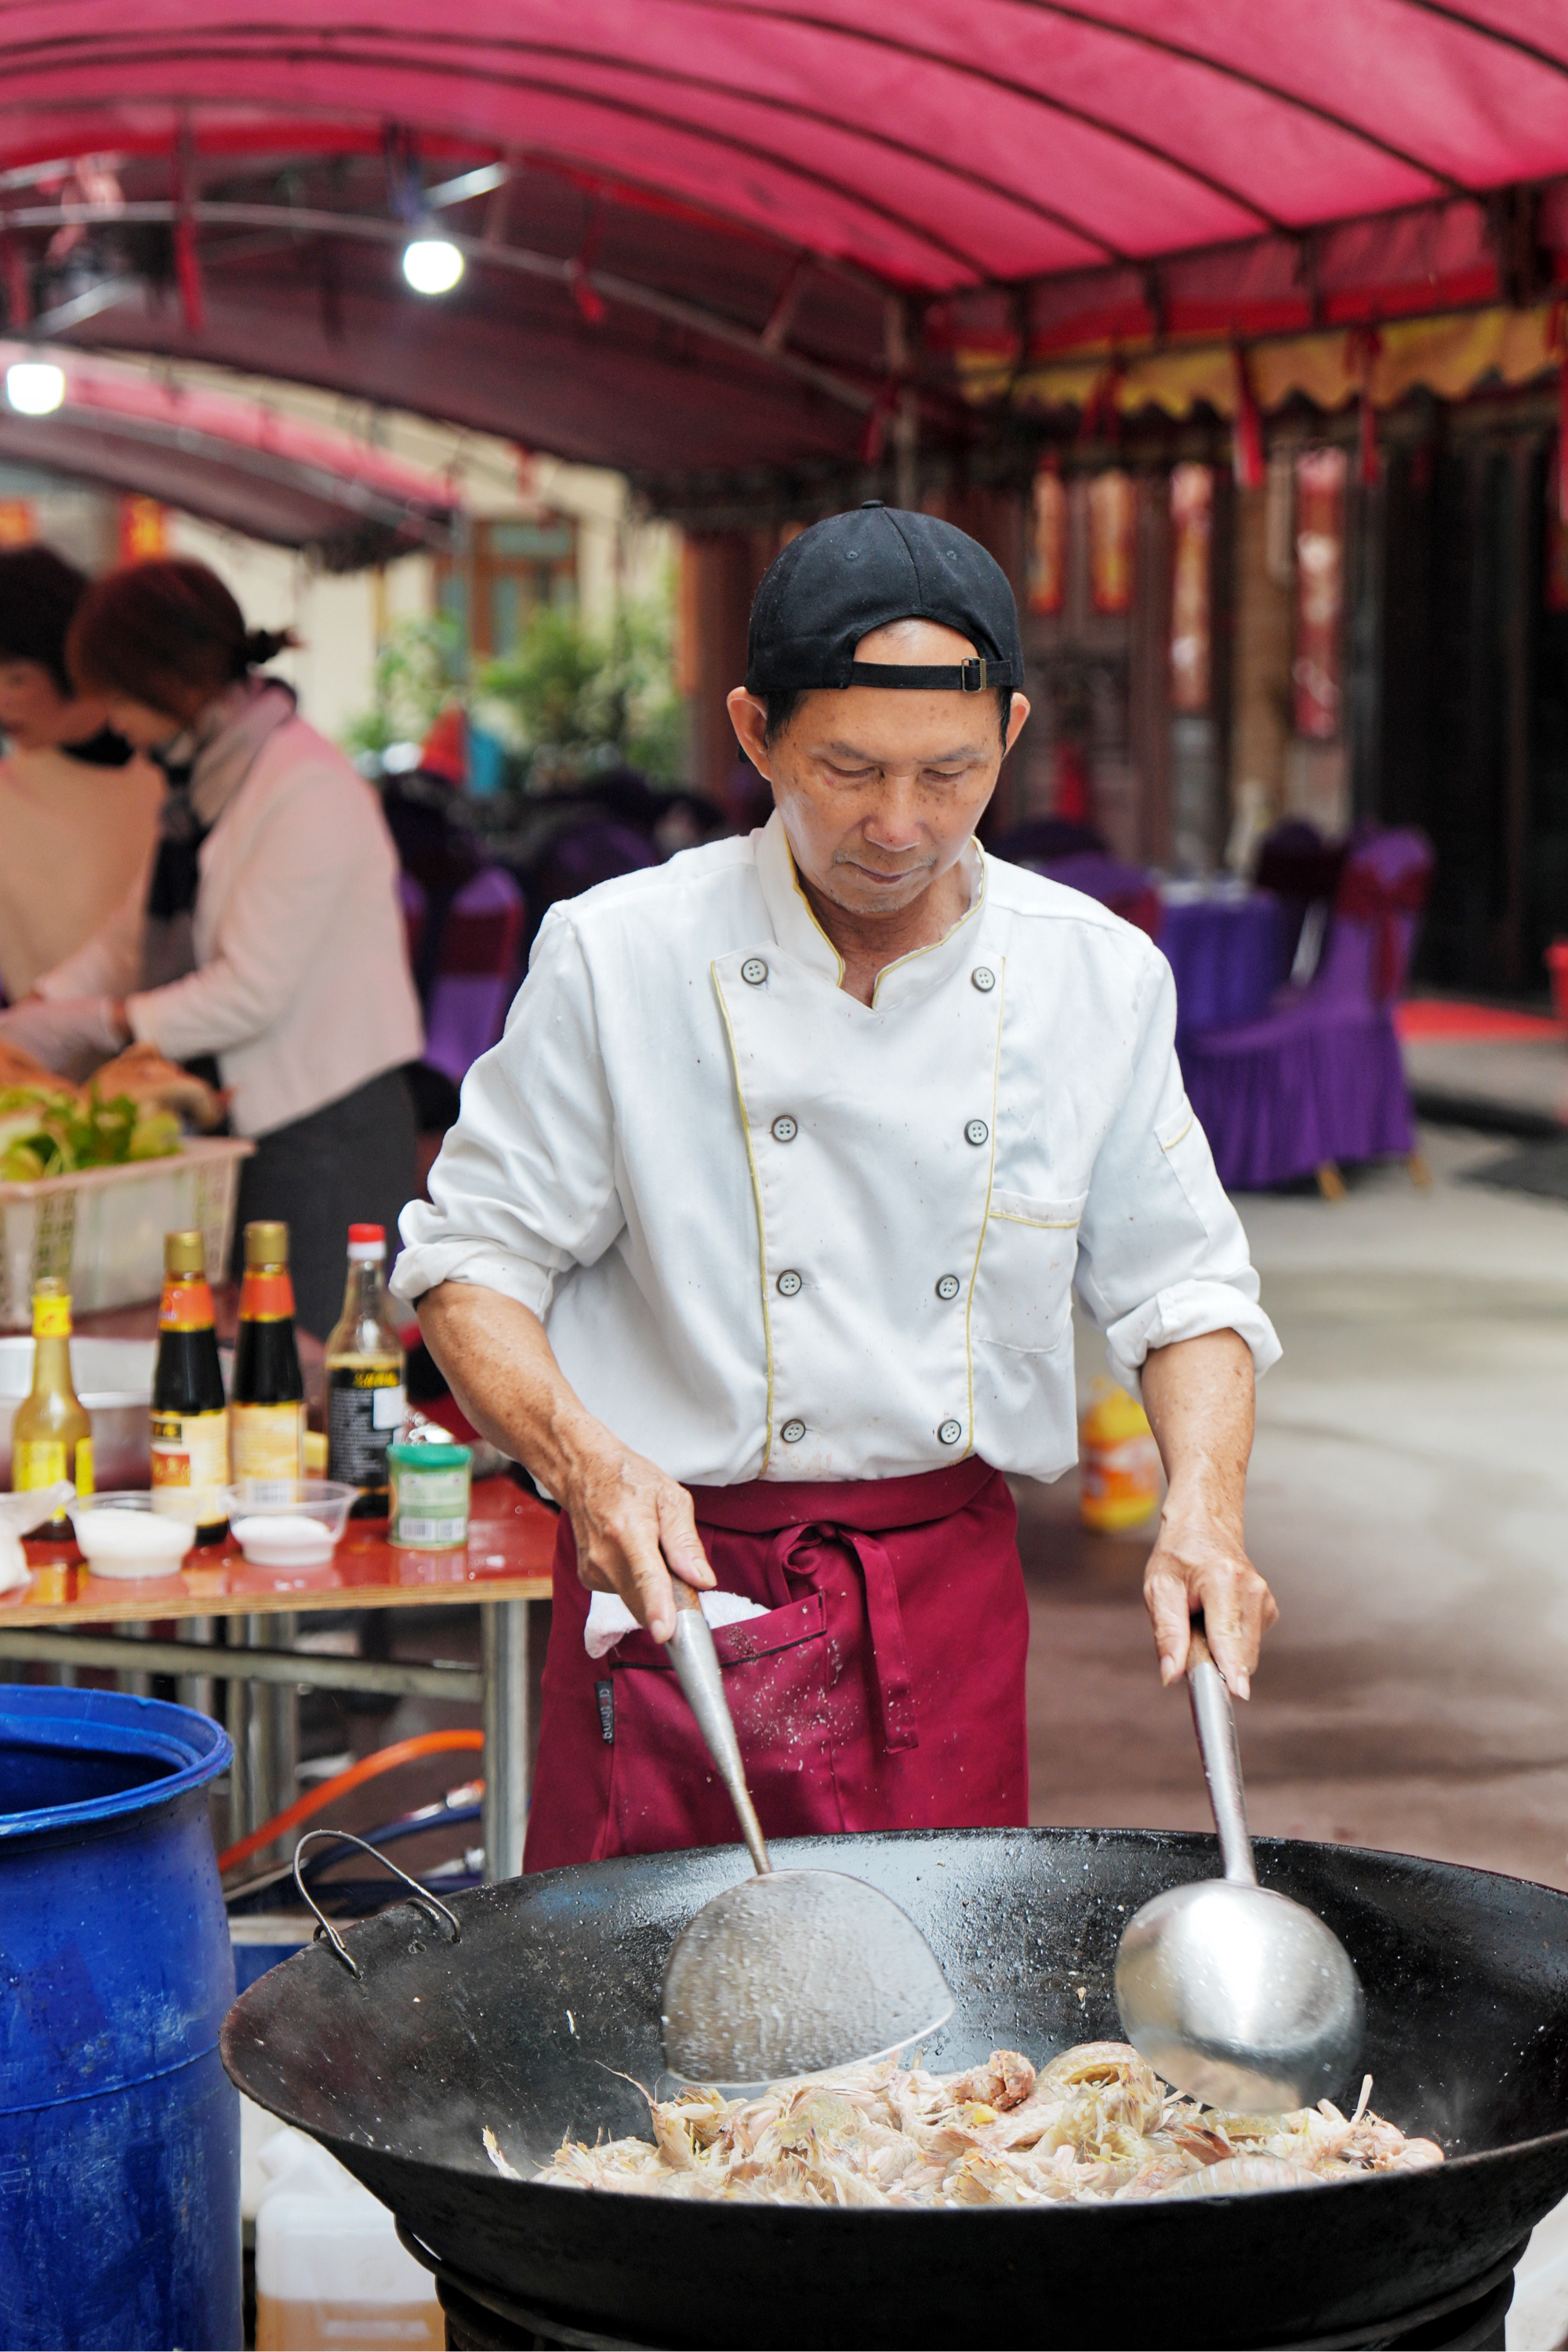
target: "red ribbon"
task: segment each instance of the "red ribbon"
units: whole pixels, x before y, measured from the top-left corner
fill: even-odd
[[[1411,867],[1394,881],[1385,881],[1367,860],[1352,860],[1343,868],[1335,900],[1336,913],[1352,919],[1378,925],[1375,963],[1375,982],[1379,1003],[1386,1003],[1394,996],[1401,977],[1402,942],[1399,923],[1401,916],[1418,917],[1425,907],[1430,878],[1430,861]]]

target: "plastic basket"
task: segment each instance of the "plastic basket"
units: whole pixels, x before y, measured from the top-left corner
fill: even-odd
[[[52,1277],[68,1284],[78,1316],[155,1299],[161,1291],[164,1234],[198,1227],[203,1233],[209,1279],[226,1278],[235,1222],[239,1166],[255,1146],[242,1138],[193,1138],[171,1157],[27,1181],[0,1182],[0,1328],[30,1328],[32,1291],[38,1278]]]

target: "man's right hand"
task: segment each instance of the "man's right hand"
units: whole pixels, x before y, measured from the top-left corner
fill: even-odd
[[[588,1412],[562,1373],[539,1318],[519,1302],[477,1284],[448,1280],[421,1297],[417,1309],[424,1338],[471,1424],[501,1451],[524,1464],[570,1515],[576,1539],[579,1578],[586,1589],[616,1592],[658,1641],[668,1641],[676,1627],[671,1572],[693,1587],[710,1588],[716,1581],[698,1538],[689,1495],[674,1478],[627,1447]]]
[[[604,1433],[606,1444],[593,1444],[573,1462],[561,1499],[571,1517],[575,1536],[579,1580],[588,1591],[615,1591],[658,1642],[667,1642],[674,1633],[676,1613],[670,1579],[673,1572],[692,1587],[711,1587],[716,1581],[696,1530],[690,1497],[686,1489],[655,1465]]]

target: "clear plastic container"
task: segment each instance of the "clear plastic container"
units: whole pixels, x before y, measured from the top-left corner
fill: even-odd
[[[324,2149],[302,2134],[287,2127],[273,2134],[257,2152],[256,2168],[264,2177],[256,2205],[257,2352],[438,2352],[446,2344],[445,2323],[431,2277],[398,2242],[394,2216]]]
[[[95,1576],[128,1580],[166,1577],[175,1572],[195,1540],[195,1523],[153,1510],[152,1495],[145,1491],[114,1491],[95,1495],[68,1507],[76,1542]]]
[[[170,1157],[0,1185],[0,1328],[27,1328],[33,1288],[41,1277],[58,1278],[69,1289],[78,1316],[158,1298],[162,1284],[164,1234],[198,1227],[203,1233],[209,1276],[216,1280],[228,1263],[241,1163],[256,1148],[247,1139],[192,1137]]]
[[[251,1564],[283,1569],[318,1565],[330,1559],[346,1524],[348,1512],[359,1490],[346,1484],[321,1479],[303,1479],[290,1499],[259,1503],[247,1499],[240,1487],[233,1485],[224,1491],[232,1535]]]

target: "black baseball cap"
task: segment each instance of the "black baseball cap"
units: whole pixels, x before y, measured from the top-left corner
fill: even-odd
[[[763,577],[752,605],[745,690],[753,695],[863,685],[929,690],[1022,689],[1024,667],[1016,601],[1004,571],[979,542],[944,520],[871,501],[809,526],[782,551]],[[904,618],[923,618],[960,633],[978,648],[978,657],[950,665],[923,666],[856,662],[855,646],[871,631]]]

